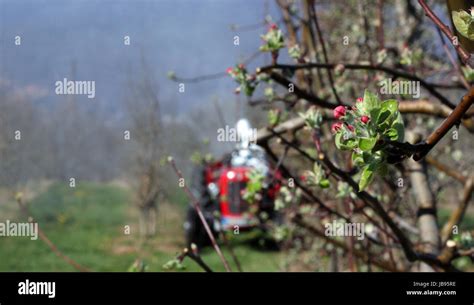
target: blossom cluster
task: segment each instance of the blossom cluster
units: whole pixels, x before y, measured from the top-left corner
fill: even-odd
[[[332,111],[337,122],[333,123],[331,129],[335,136],[335,144],[338,149],[352,151],[352,158],[353,164],[361,168],[359,183],[359,191],[365,189],[373,179],[376,172],[383,174],[387,171],[387,153],[386,149],[391,142],[395,141],[402,142],[404,137],[404,127],[402,118],[398,110],[398,102],[395,100],[380,101],[376,95],[366,91],[363,98],[358,98],[354,106],[350,107],[344,106],[338,106]]]

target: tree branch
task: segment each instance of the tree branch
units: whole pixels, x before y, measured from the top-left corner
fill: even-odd
[[[49,248],[60,258],[77,270],[83,272],[90,272],[89,269],[81,265],[74,260],[63,253],[57,247],[46,235],[38,226],[38,234],[41,240],[46,243]],[[21,196],[17,196],[16,200],[22,212],[25,217],[29,217],[30,213],[27,207],[23,202]],[[34,221],[30,216],[29,223]]]
[[[451,113],[435,131],[424,141],[425,147],[423,150],[417,153],[413,157],[416,162],[417,161],[421,160],[444,136],[451,128],[454,125],[459,124],[461,119],[470,107],[474,101],[474,87],[471,87],[470,91],[465,95],[463,97],[460,102]]]
[[[425,15],[429,17],[444,34],[446,35],[453,45],[463,62],[470,67],[473,68],[470,61],[471,60],[471,56],[468,51],[466,51],[458,42],[456,45],[457,38],[452,32],[449,27],[442,22],[431,9],[424,0],[417,0],[422,7],[425,12]]]
[[[410,80],[417,81],[429,92],[438,99],[444,104],[452,109],[456,106],[452,103],[444,96],[435,89],[433,85],[427,82],[421,78],[415,75],[409,73],[384,66],[380,65],[354,64],[346,64],[324,63],[307,63],[305,64],[289,65],[281,64],[273,65],[262,67],[257,69],[257,73],[268,72],[277,69],[295,71],[302,69],[311,69],[315,68],[318,69],[324,68],[325,69],[335,69],[337,65],[342,65],[344,69],[353,70],[373,70],[382,71],[395,77],[399,77]]]
[[[197,263],[204,271],[209,272],[213,272],[213,270],[203,261],[201,257],[197,251],[197,249],[192,249],[192,251],[191,251],[187,248],[186,247],[180,255],[178,255],[177,259],[181,262],[183,261],[185,257],[188,257]]]
[[[312,19],[315,26],[319,42],[321,46],[323,54],[324,62],[328,64],[328,57],[325,43],[323,35],[319,25],[317,16],[315,6],[314,0],[310,3],[309,7],[310,15]],[[343,104],[336,90],[332,72],[331,70],[327,69],[328,77],[331,88],[334,95],[336,99],[338,104],[341,105]]]
[[[466,210],[472,196],[472,193],[474,189],[473,177],[470,177],[466,182],[464,186],[463,195],[462,199],[459,204],[457,208],[454,210],[445,226],[443,227],[441,237],[442,235],[442,241],[446,241],[452,236],[453,227],[461,222]]]
[[[197,213],[214,248],[216,252],[221,260],[227,272],[231,272],[230,266],[227,261],[223,255],[220,248],[217,243],[213,234],[201,210],[199,201],[195,197],[188,187],[186,183],[184,183],[184,189],[186,193],[192,202],[193,206]],[[170,156],[168,160],[179,179],[185,180],[181,172],[177,167],[175,162],[173,158]]]
[[[343,242],[330,238],[324,234],[324,232],[317,228],[307,223],[302,219],[301,215],[297,215],[291,219],[294,223],[307,230],[313,234],[324,239],[331,244],[346,251],[349,251],[349,246]],[[374,256],[362,251],[357,249],[353,249],[353,254],[357,257],[363,260],[364,262],[373,264],[374,265],[385,270],[393,272],[402,272],[399,270],[393,265],[379,259],[374,258]]]

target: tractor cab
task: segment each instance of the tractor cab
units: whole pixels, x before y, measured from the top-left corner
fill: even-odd
[[[263,211],[271,218],[275,215],[274,206],[274,201],[280,187],[279,182],[281,177],[279,171],[274,171],[263,148],[251,142],[252,136],[249,122],[241,119],[237,124],[237,131],[241,140],[233,150],[220,160],[206,164],[197,169],[192,186],[194,193],[198,195],[201,208],[210,227],[216,232],[234,230],[249,230],[256,227],[261,227],[264,221],[260,216]],[[194,243],[201,246],[207,244],[208,238],[200,220],[192,206],[191,205],[185,225],[187,243]],[[255,171],[263,176],[262,189],[256,202],[249,203],[243,197],[246,190],[250,175]]]

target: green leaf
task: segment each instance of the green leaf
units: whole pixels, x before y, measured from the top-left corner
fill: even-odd
[[[398,111],[398,102],[395,100],[387,100],[383,102],[382,101],[381,108],[381,112],[388,110],[391,114],[393,114]]]
[[[344,150],[350,150],[356,148],[358,143],[357,139],[353,138],[344,139],[344,134],[345,133],[341,132],[341,136],[339,138],[339,146],[337,146],[338,145],[336,141],[336,145],[338,148]],[[336,137],[337,139],[337,134]]]
[[[377,122],[381,109],[379,108],[375,108],[370,111],[370,116],[368,116],[372,119],[370,120]]]
[[[301,51],[299,47],[300,46],[296,44],[288,49],[288,53],[291,58],[296,59],[300,58],[301,56]]]
[[[452,14],[453,22],[455,26],[457,31],[463,36],[469,39],[470,40],[474,40],[474,19],[470,14],[463,10],[459,10],[461,11],[453,11]]]
[[[319,182],[319,186],[322,188],[328,188],[330,185],[330,183],[328,179],[324,179]]]
[[[342,134],[343,133],[339,132],[337,134],[336,132],[335,140],[335,144],[338,149],[341,149],[341,144]]]
[[[276,125],[278,123],[279,117],[278,112],[272,109],[268,112],[268,116],[267,116],[269,124],[272,126]]]
[[[374,109],[379,107],[379,102],[378,97],[369,91],[365,89],[363,101],[358,106],[359,110],[364,114],[368,115]]]
[[[365,163],[362,154],[358,153],[355,150],[352,154],[352,161],[355,166],[359,166]]]
[[[402,142],[404,141],[404,124],[403,119],[400,113],[398,113],[396,118],[391,127],[397,131],[398,136],[397,141]]]
[[[346,140],[341,144],[341,147],[346,150],[350,150],[356,148],[357,146],[357,140],[355,138],[351,138]]]
[[[383,130],[390,125],[393,119],[395,114],[398,113],[398,102],[395,100],[387,100],[381,103],[380,112],[378,117],[376,117],[376,121],[379,128],[379,130]],[[388,126],[386,125],[381,124],[385,122],[388,121]]]
[[[472,69],[469,67],[462,67],[462,69],[463,73],[466,78],[468,82],[473,82],[474,80],[474,69]]]
[[[335,137],[335,143],[337,148],[343,150],[350,150],[356,148],[358,143],[356,139],[354,138],[352,138],[344,139],[344,132],[338,132]]]
[[[359,139],[359,148],[363,151],[369,151],[375,146],[376,142],[376,138],[366,138],[362,137],[360,138]]]
[[[374,173],[373,169],[372,164],[366,165],[363,169],[359,183],[359,192],[363,191],[366,187],[370,184],[374,177]]]
[[[392,127],[393,128],[388,129],[388,130],[385,134],[386,136],[390,138],[390,140],[394,141],[398,140],[398,133],[397,129],[396,129]]]
[[[384,122],[388,119],[391,114],[390,111],[386,110],[382,112],[381,112],[379,116],[376,121],[378,125],[382,124]]]

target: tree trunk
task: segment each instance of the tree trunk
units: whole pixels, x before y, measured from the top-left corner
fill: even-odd
[[[147,212],[145,208],[139,207],[139,228],[140,236],[146,236],[147,234]]]
[[[440,248],[440,234],[437,222],[436,209],[436,202],[430,187],[426,167],[426,162],[423,160],[416,162],[411,157],[408,161],[408,167],[410,179],[412,186],[412,190],[418,209],[418,216],[417,225],[419,229],[421,241],[423,245],[423,252],[430,253],[435,255],[439,254]],[[419,137],[412,132],[408,132],[407,135],[408,141],[412,143],[416,143]],[[420,266],[420,271],[425,272],[434,271],[432,267],[422,262]]]
[[[157,217],[157,211],[156,206],[153,206],[148,209],[148,223],[147,225],[148,229],[148,233],[147,231],[148,236],[154,236],[156,235]]]

